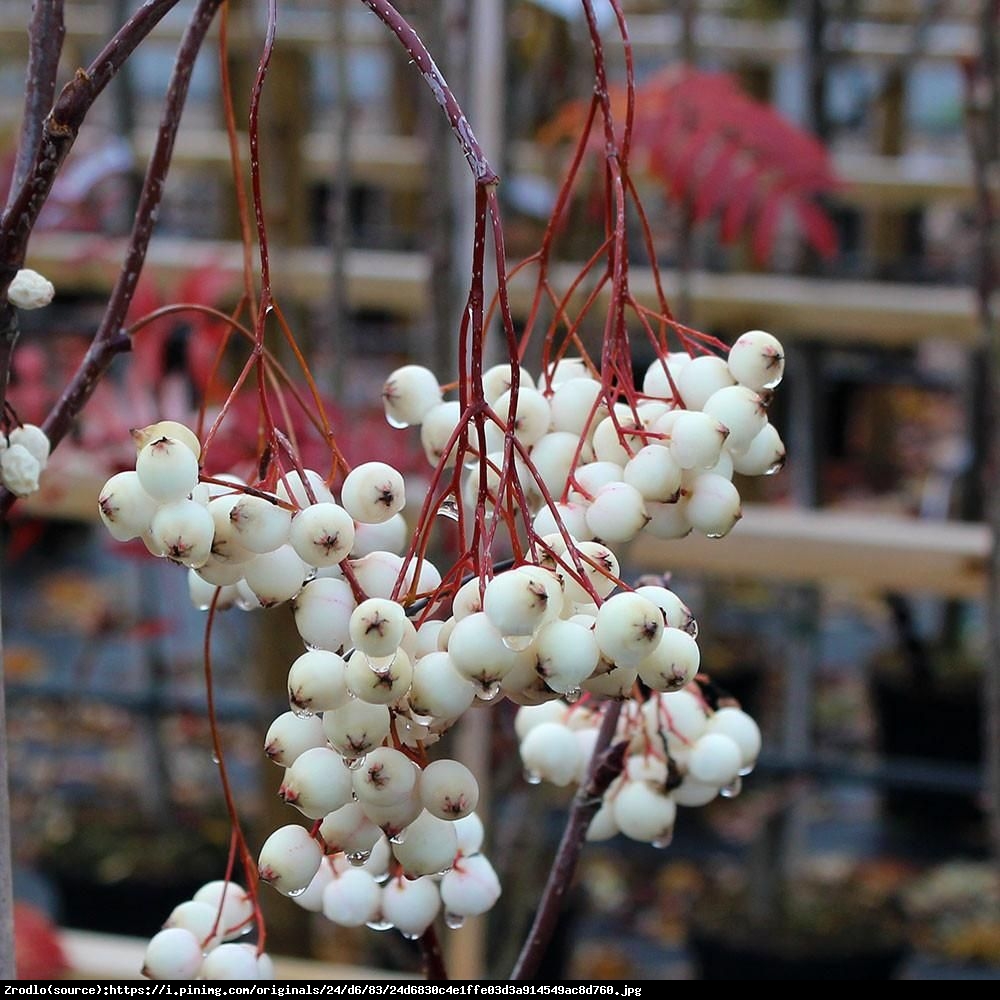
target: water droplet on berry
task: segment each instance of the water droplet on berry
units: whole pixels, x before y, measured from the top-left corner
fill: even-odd
[[[477,687],[475,693],[478,699],[489,702],[495,700],[500,693],[501,689],[499,682],[495,682],[483,687]]]
[[[542,779],[541,775],[537,772],[526,769],[523,773],[523,775],[525,782],[531,785],[538,785],[541,783]]]
[[[465,924],[465,916],[463,915],[450,912],[446,912],[445,917],[446,926],[450,929],[455,930],[459,929]]]
[[[755,767],[755,763],[752,763],[739,769],[738,774],[741,778],[749,775],[753,772]]]
[[[764,471],[763,475],[770,476],[779,472],[784,466],[785,462],[785,458],[783,457],[776,461]]]
[[[351,770],[358,770],[363,767],[365,760],[365,756],[361,756],[356,758],[345,758],[344,761],[346,767]]]
[[[742,780],[738,775],[732,782],[720,789],[720,796],[724,798],[734,798],[738,796],[742,789]]]
[[[511,635],[502,637],[502,642],[504,646],[513,651],[518,652],[525,650],[531,644],[533,637],[530,635],[525,635],[517,636]]]
[[[666,849],[671,845],[673,838],[673,831],[671,830],[665,833],[651,842],[651,846],[656,849]]]
[[[573,704],[579,701],[582,696],[582,689],[579,687],[573,687],[566,690],[566,691],[563,695],[563,699],[569,704]]]
[[[382,673],[390,669],[396,661],[398,653],[395,652],[388,656],[375,657],[364,654],[370,669],[376,673]]]
[[[357,851],[346,853],[345,856],[351,866],[359,867],[364,865],[370,857],[370,851]]]
[[[421,935],[414,933],[402,932],[402,936],[409,941],[416,941],[420,939]]]
[[[376,920],[367,922],[366,925],[369,929],[376,931],[385,931],[393,929],[395,925],[390,921],[388,921],[384,920]]]
[[[305,892],[307,887],[303,887],[287,891],[286,895],[292,898],[300,896]]]
[[[387,423],[393,428],[398,429],[403,429],[407,428],[411,425],[406,421],[393,416],[387,412],[385,413]]]
[[[214,765],[219,765],[221,762],[219,755],[213,752],[211,759]]]
[[[315,713],[312,709],[296,704],[291,706],[291,710],[296,717],[303,719],[314,717]]]
[[[441,516],[445,517],[454,521],[458,521],[459,517],[459,510],[457,502],[452,498],[447,498],[440,505],[436,513]]]
[[[388,839],[391,844],[402,845],[405,841],[405,828],[404,830],[400,830],[392,834]]]

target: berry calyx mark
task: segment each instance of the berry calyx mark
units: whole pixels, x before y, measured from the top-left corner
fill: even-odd
[[[387,782],[387,778],[383,773],[384,769],[384,765],[379,762],[368,769],[368,781],[376,788],[382,788]]]
[[[392,508],[395,498],[394,490],[387,484],[376,488],[376,503],[381,504],[388,508]]]
[[[331,534],[327,533],[316,539],[315,543],[317,547],[323,550],[324,554],[329,555],[331,551],[336,550],[339,546],[339,532]]]

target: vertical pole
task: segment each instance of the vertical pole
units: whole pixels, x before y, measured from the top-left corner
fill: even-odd
[[[15,979],[14,954],[13,901],[13,865],[10,824],[10,810],[5,695],[3,640],[0,634],[0,980],[8,981]]]

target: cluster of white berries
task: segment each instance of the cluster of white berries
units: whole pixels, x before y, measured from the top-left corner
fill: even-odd
[[[50,451],[50,442],[44,431],[36,425],[24,423],[14,427],[6,434],[0,433],[0,483],[16,496],[24,497],[38,491],[40,477],[47,464]]]
[[[253,902],[248,893],[234,882],[216,881],[202,886],[191,899],[178,905],[167,919],[162,930],[150,940],[144,956],[143,975],[155,980],[274,980],[272,960],[253,945],[236,940],[253,929],[255,916]]]
[[[610,783],[586,834],[589,841],[607,840],[620,833],[631,839],[663,847],[670,843],[678,806],[704,806],[720,795],[727,798],[738,794],[742,777],[754,768],[761,746],[761,734],[753,718],[735,706],[712,708],[695,684],[685,689],[653,695],[643,703],[632,701],[624,705],[615,739],[628,741],[624,771]],[[585,784],[601,715],[584,705],[570,706],[555,702],[519,709],[515,724],[527,780],[533,784],[545,780],[559,786]]]
[[[188,567],[191,600],[198,607],[255,609],[289,601],[305,648],[289,667],[289,709],[274,720],[265,739],[265,754],[284,771],[278,794],[310,823],[284,825],[268,837],[257,858],[260,880],[341,926],[397,927],[405,936],[420,936],[442,910],[450,927],[495,905],[500,883],[482,848],[477,779],[462,763],[442,758],[427,764],[427,750],[476,702],[506,697],[522,706],[517,727],[527,776],[561,785],[584,781],[605,698],[625,702],[618,729],[630,746],[625,771],[608,789],[589,832],[593,840],[621,833],[658,844],[668,841],[677,805],[698,805],[735,792],[757,757],[761,737],[752,719],[737,708],[712,709],[694,681],[700,665],[696,623],[682,599],[661,583],[626,589],[613,548],[642,532],[679,538],[694,528],[714,537],[728,532],[740,514],[733,473],[768,474],[780,465],[785,451],[766,414],[767,395],[783,374],[782,347],[771,335],[752,330],[737,341],[727,358],[670,355],[649,367],[638,402],[609,405],[608,391],[580,358],[559,361],[536,388],[523,370],[516,411],[511,415],[510,366],[494,367],[483,377],[484,394],[502,423],[485,427],[487,462],[481,462],[455,401],[445,401],[436,376],[413,364],[391,374],[382,393],[388,421],[395,426],[419,425],[428,459],[444,469],[454,465],[460,440],[472,458],[464,500],[496,505],[505,436],[514,435],[524,452],[514,474],[529,505],[532,531],[526,554],[509,570],[460,581],[458,566],[443,574],[427,557],[406,556],[405,483],[398,470],[379,461],[361,464],[344,477],[338,500],[321,474],[307,469],[281,472],[268,488],[200,470],[200,441],[186,426],[165,421],[135,432],[137,468],[111,477],[99,497],[100,516],[116,539],[141,538],[151,551]],[[210,928],[178,926],[204,946],[219,936],[214,922]],[[217,944],[194,973],[230,944]],[[147,975],[157,978],[161,966],[147,960]]]
[[[768,395],[783,378],[783,347],[769,332],[749,331],[735,341],[726,360],[711,353],[695,357],[680,351],[655,360],[646,371],[639,403],[609,402],[606,389],[584,359],[569,357],[559,360],[537,385],[528,370],[521,368],[516,413],[511,420],[510,365],[498,365],[483,376],[484,397],[529,454],[536,474],[557,503],[554,510],[545,504],[534,477],[520,472],[521,485],[536,517],[534,527],[540,535],[554,531],[557,515],[576,540],[596,538],[611,544],[632,541],[641,531],[658,538],[679,538],[694,530],[715,538],[727,534],[741,515],[740,495],[732,480],[734,472],[748,476],[767,475],[782,467],[785,447],[767,416]],[[437,378],[426,368],[410,364],[394,371],[384,385],[383,399],[387,420],[394,426],[420,425],[422,444],[430,464],[455,462],[460,403],[444,400]],[[486,425],[486,456],[495,469],[501,467],[504,430],[492,422]],[[475,469],[467,479],[466,500],[474,502],[480,487]],[[476,458],[476,441],[468,440],[468,453]]]

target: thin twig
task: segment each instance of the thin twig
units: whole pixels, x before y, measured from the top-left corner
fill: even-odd
[[[130,338],[121,330],[136,290],[152,234],[195,61],[221,0],[201,0],[194,12],[180,44],[173,73],[168,89],[156,142],[146,173],[133,228],[121,269],[95,336],[84,358],[43,423],[43,427],[53,447],[65,436],[115,357],[130,347]],[[0,494],[0,512],[7,511],[14,498],[5,491]]]
[[[612,745],[621,709],[621,702],[607,704],[592,755],[588,779],[577,791],[531,928],[510,976],[510,980],[526,980],[534,977],[560,918],[563,899],[572,882],[589,824],[600,807],[604,793],[623,769],[627,747],[626,740]]]
[[[36,0],[29,28],[29,54],[26,74],[24,111],[16,160],[7,204],[23,186],[40,147],[44,120],[54,100],[59,61],[65,34],[64,16],[64,0]]]
[[[423,958],[425,978],[429,981],[441,981],[448,980],[442,949],[435,927],[432,923],[420,938],[419,942]]]
[[[410,56],[450,122],[453,131],[473,172],[477,185],[492,185],[498,183],[499,178],[486,157],[461,107],[427,49],[413,28],[401,14],[387,0],[362,0],[395,35]]]

